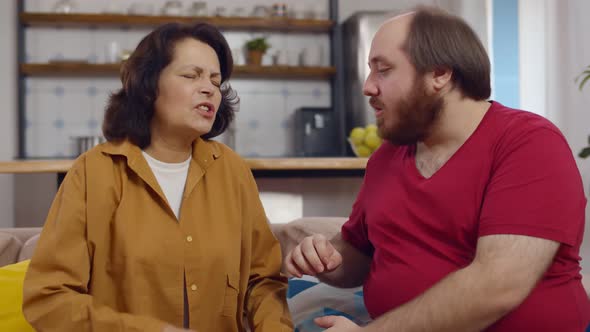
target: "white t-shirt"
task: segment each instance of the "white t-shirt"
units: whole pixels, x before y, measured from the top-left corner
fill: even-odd
[[[191,157],[190,155],[186,161],[179,163],[166,163],[153,158],[144,151],[142,151],[143,155],[155,176],[167,200],[169,205],[175,214],[178,220],[179,218],[180,209]]]

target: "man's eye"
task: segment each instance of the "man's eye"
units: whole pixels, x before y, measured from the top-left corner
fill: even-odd
[[[193,79],[197,77],[195,75],[191,75],[187,74],[185,75],[180,75],[183,77],[189,79]]]

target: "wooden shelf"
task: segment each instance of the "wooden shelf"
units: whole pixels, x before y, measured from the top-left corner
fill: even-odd
[[[59,63],[29,63],[20,65],[20,71],[22,75],[29,76],[66,76],[70,77],[85,76],[119,76],[120,64],[98,64],[61,62]],[[331,77],[335,74],[335,67],[302,67],[280,66],[235,66],[232,78],[269,78],[300,79],[327,79]]]
[[[305,67],[283,66],[236,66],[234,70],[234,77],[255,78],[266,78],[289,79],[330,79],[336,72],[335,67]]]
[[[346,171],[365,170],[368,158],[245,158],[247,163],[253,171]],[[74,160],[66,159],[61,160],[20,160],[0,162],[0,174],[5,173],[19,174],[26,173],[66,173],[72,165]]]
[[[63,14],[26,12],[20,14],[21,23],[27,26],[120,26],[151,27],[171,22],[193,23],[198,22],[205,22],[214,25],[223,30],[242,30],[294,32],[329,32],[335,23],[330,20],[291,19],[285,18],[262,18],[240,17],[198,17],[176,16],[149,16],[118,14]]]

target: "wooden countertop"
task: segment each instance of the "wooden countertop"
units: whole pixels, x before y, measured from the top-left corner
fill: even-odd
[[[253,171],[327,171],[360,170],[364,170],[368,159],[366,158],[340,158],[335,157],[333,158],[244,158]],[[67,159],[61,160],[17,160],[0,162],[0,173],[11,173],[15,174],[26,173],[64,173],[68,171],[74,160]]]

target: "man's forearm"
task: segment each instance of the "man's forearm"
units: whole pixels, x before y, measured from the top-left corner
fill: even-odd
[[[385,314],[364,329],[368,332],[375,332],[394,331],[398,332],[447,331],[481,331],[498,320],[519,304],[519,295],[515,296],[509,290],[490,286],[498,283],[488,281],[494,278],[483,269],[475,265],[470,266],[452,273],[421,295],[396,309]]]

